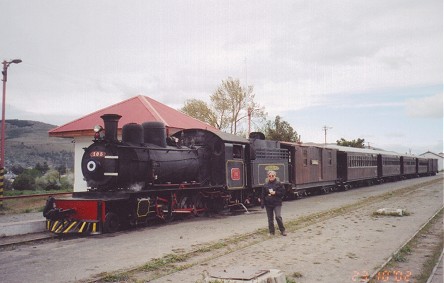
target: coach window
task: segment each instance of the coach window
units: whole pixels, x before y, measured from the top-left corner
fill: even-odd
[[[308,154],[307,150],[303,150],[303,156],[304,162],[304,166],[308,166]]]
[[[233,145],[233,158],[242,159],[243,153],[242,155],[243,151],[243,147],[240,145]]]

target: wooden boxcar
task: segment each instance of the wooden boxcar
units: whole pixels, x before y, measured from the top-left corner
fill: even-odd
[[[313,190],[317,189],[325,191],[325,192],[333,190],[337,187],[337,172],[336,168],[337,162],[337,157],[336,150],[314,145],[303,145],[294,143],[282,142],[281,147],[289,151],[290,159],[290,168],[289,173],[294,195],[299,195],[308,193]]]
[[[408,178],[416,176],[417,172],[416,171],[416,157],[412,156],[403,155],[402,157],[401,155],[401,174],[404,178]]]
[[[379,152],[378,157],[378,176],[379,180],[396,180],[400,178],[401,176],[401,158],[398,154],[389,152]]]
[[[431,175],[436,175],[436,172],[437,174],[439,170],[438,169],[438,159],[429,159],[429,171]]]
[[[417,175],[421,176],[425,176],[429,174],[429,159],[427,158],[421,157],[417,157],[417,161],[416,165],[417,171]]]

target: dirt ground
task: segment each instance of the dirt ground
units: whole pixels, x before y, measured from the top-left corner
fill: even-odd
[[[317,282],[362,282],[364,274],[373,274],[434,215],[443,207],[443,175],[438,176],[416,179],[357,189],[350,191],[318,196],[284,203],[282,215],[288,231],[288,236],[268,237],[265,211],[259,208],[248,213],[232,216],[201,217],[160,226],[144,227],[129,231],[92,237],[55,240],[23,245],[0,250],[0,278],[5,282],[165,282],[197,283],[203,282],[204,277],[224,270],[235,268],[281,269],[292,282],[302,283]],[[401,217],[387,216],[375,216],[374,212],[381,208],[401,208],[408,212],[408,216]],[[409,268],[402,272],[412,271],[412,279],[418,272]]]
[[[293,282],[362,282],[382,266],[387,259],[398,249],[433,215],[443,207],[442,181],[438,186],[426,186],[410,192],[401,196],[389,196],[385,199],[379,199],[357,209],[302,228],[291,229],[287,237],[277,236],[261,241],[256,244],[171,275],[162,277],[151,282],[197,282],[202,281],[203,274],[210,274],[218,270],[228,270],[234,267],[255,267],[259,269],[281,269]],[[422,258],[411,257],[410,266],[398,266],[397,271],[410,276],[396,282],[416,282],[414,278],[419,275],[422,265]],[[384,216],[375,216],[374,212],[381,208],[400,208],[406,210],[409,215],[404,217]],[[374,282],[388,282],[386,276]],[[442,237],[434,239],[442,242]],[[398,279],[392,276],[393,282]]]
[[[443,251],[443,214],[442,211],[438,215],[404,246],[397,252],[393,255],[392,259],[375,274],[373,282],[426,282],[430,273],[436,265]],[[442,273],[440,282],[437,274],[434,282],[438,282],[443,283]],[[442,269],[442,260],[441,267]]]

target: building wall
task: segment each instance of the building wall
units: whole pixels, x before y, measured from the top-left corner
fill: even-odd
[[[92,142],[92,137],[77,137],[73,140],[75,141],[75,146],[74,167],[74,192],[76,192],[87,191],[87,187],[86,183],[83,179],[83,177],[81,167],[81,163],[84,151],[84,149],[82,148],[88,147]]]

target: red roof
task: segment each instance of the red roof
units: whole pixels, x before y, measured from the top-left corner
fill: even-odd
[[[95,112],[49,131],[49,136],[54,137],[66,137],[89,136],[93,135],[93,127],[96,125],[103,125],[103,120],[99,117],[105,114],[118,114],[122,116],[118,124],[119,130],[124,125],[131,122],[140,124],[149,121],[154,121],[163,122],[170,134],[182,129],[198,128],[203,129],[207,129],[213,131],[218,131],[216,128],[165,105],[148,97],[139,95]]]

